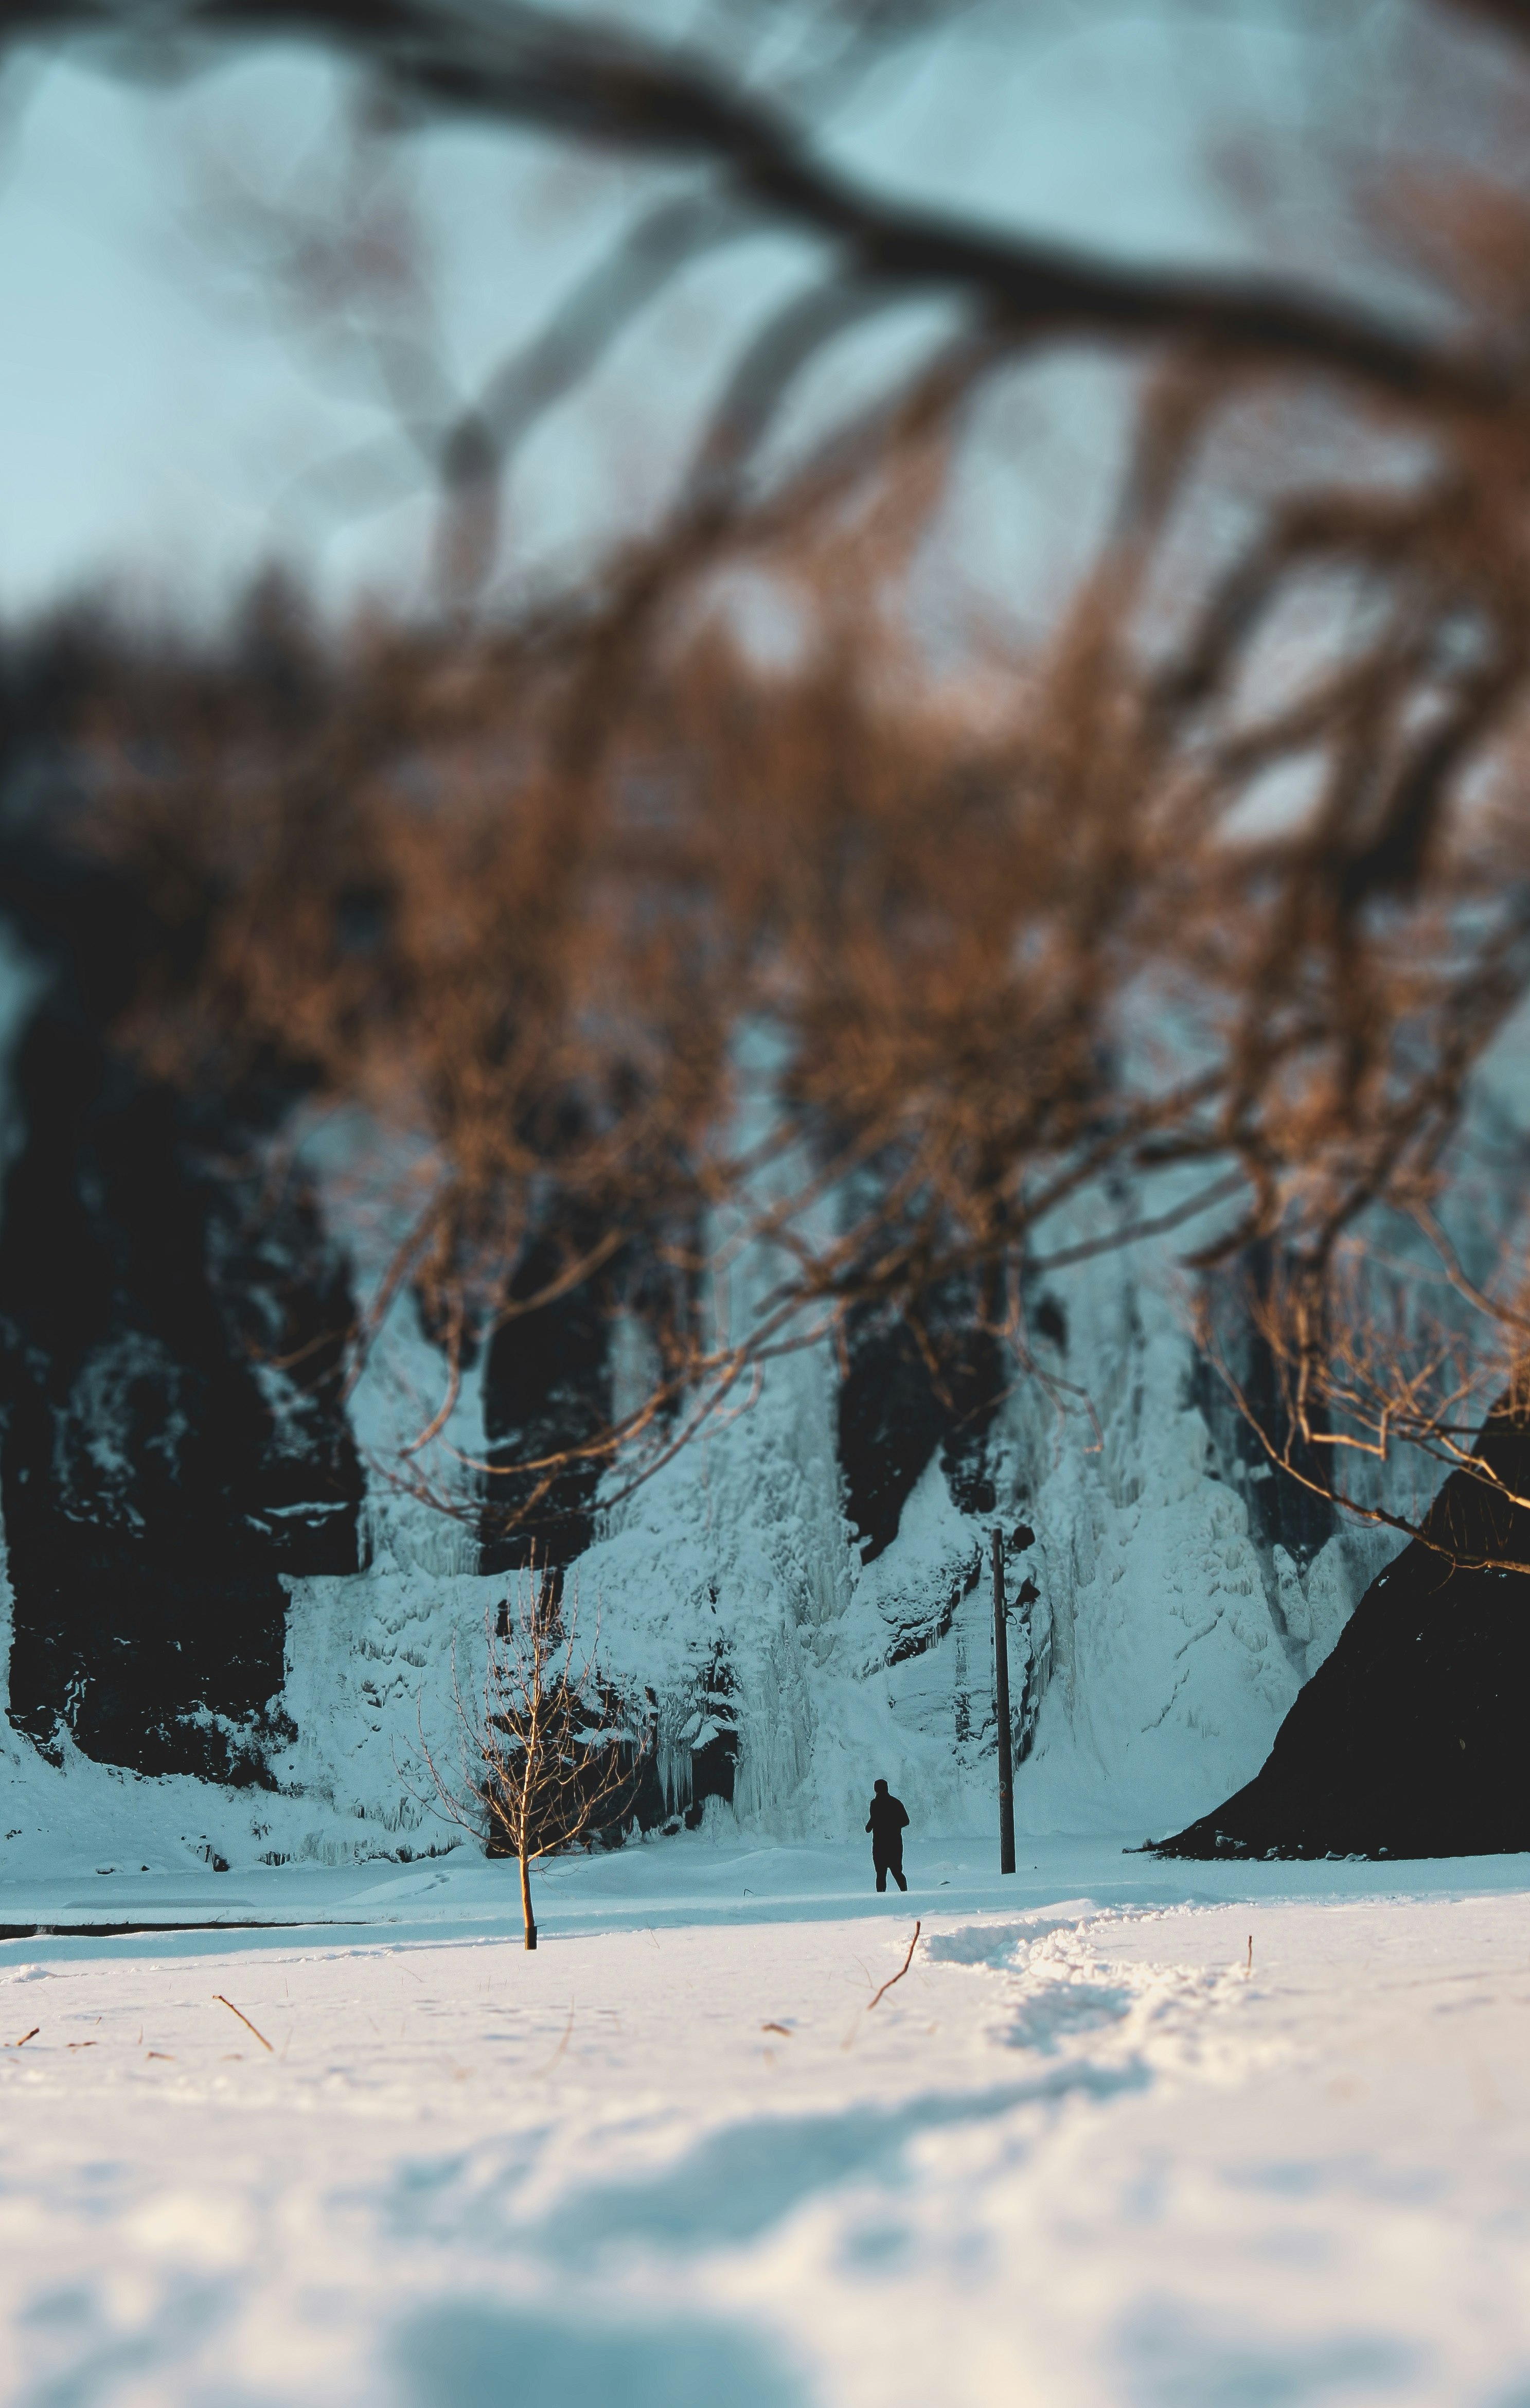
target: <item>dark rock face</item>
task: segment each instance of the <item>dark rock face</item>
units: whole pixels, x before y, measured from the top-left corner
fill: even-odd
[[[336,1380],[352,1307],[344,1263],[323,1238],[312,1197],[297,1183],[275,1200],[262,1195],[257,1170],[229,1176],[286,1097],[184,1096],[150,1082],[103,1034],[130,994],[150,930],[136,899],[112,878],[21,838],[0,852],[7,915],[37,962],[41,993],[15,1065],[22,1148],[7,1168],[0,1243],[0,1477],[14,1606],[11,1719],[46,1748],[64,1727],[87,1754],[140,1770],[262,1780],[283,1670],[287,1599],[279,1575],[356,1570],[363,1479]]]
[[[1307,1568],[1338,1526],[1336,1510],[1320,1491],[1324,1469],[1320,1454],[1292,1430],[1282,1408],[1276,1366],[1268,1343],[1250,1318],[1244,1302],[1234,1297],[1230,1312],[1224,1308],[1221,1339],[1250,1410],[1245,1415],[1210,1361],[1198,1359],[1194,1399],[1205,1417],[1223,1475],[1234,1479],[1249,1508],[1251,1538],[1264,1551],[1281,1544],[1299,1566]],[[1263,1290],[1272,1274],[1270,1243],[1262,1241],[1243,1251],[1233,1274]],[[1316,1486],[1285,1476],[1272,1465],[1253,1424],[1291,1449],[1291,1460],[1299,1473],[1316,1476]],[[1208,1282],[1208,1299],[1217,1301]]]
[[[1297,1697],[1257,1778],[1221,1807],[1161,1845],[1159,1853],[1176,1856],[1433,1856],[1530,1850],[1530,1770],[1524,1742],[1525,1699],[1530,1693],[1530,1513],[1495,1499],[1480,1484],[1457,1472],[1446,1483],[1425,1526],[1436,1546],[1414,1541],[1370,1586],[1328,1660]],[[1530,1478],[1530,1436],[1500,1412],[1491,1419],[1477,1450],[1520,1495]],[[1471,1570],[1438,1551],[1447,1543],[1461,1556],[1497,1555],[1526,1570]]]
[[[483,1383],[483,1410],[490,1462],[499,1468],[549,1456],[592,1440],[610,1421],[609,1321],[602,1297],[586,1284],[503,1323],[490,1340]],[[558,1570],[571,1563],[591,1542],[601,1463],[593,1459],[577,1460],[554,1475],[544,1495],[532,1503],[538,1478],[504,1469],[490,1483],[479,1531],[480,1569],[487,1572],[513,1570],[533,1561]],[[510,1287],[512,1302],[536,1296],[555,1280],[562,1266],[557,1249],[546,1239],[529,1246]],[[525,1514],[507,1529],[507,1517],[514,1512]]]
[[[604,1457],[578,1455],[547,1477],[512,1469],[588,1445],[607,1431],[618,1408],[613,1379],[613,1333],[622,1313],[643,1333],[655,1383],[692,1325],[696,1306],[695,1277],[667,1268],[654,1231],[638,1229],[599,1273],[536,1305],[600,1235],[565,1228],[536,1234],[527,1244],[510,1284],[509,1300],[526,1307],[492,1332],[483,1379],[483,1407],[489,1462],[495,1467],[479,1523],[479,1568],[486,1572],[513,1571],[535,1562],[559,1574],[593,1542]],[[700,1251],[699,1232],[672,1231],[692,1255]],[[661,1428],[673,1426],[674,1400],[657,1416]]]
[[[931,1315],[931,1364],[905,1325],[884,1326],[870,1316],[852,1317],[846,1336],[850,1370],[840,1385],[837,1409],[837,1453],[846,1485],[848,1516],[861,1533],[863,1560],[873,1561],[895,1538],[906,1500],[937,1449],[957,1506],[965,1512],[993,1513],[996,1493],[987,1460],[987,1441],[1006,1379],[998,1342],[979,1325],[971,1296],[941,1297],[942,1312]]]

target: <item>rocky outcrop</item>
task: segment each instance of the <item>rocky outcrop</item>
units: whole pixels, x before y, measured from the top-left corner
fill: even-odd
[[[1530,1684],[1530,1513],[1466,1473],[1449,1478],[1416,1540],[1370,1584],[1328,1657],[1294,1700],[1261,1772],[1223,1804],[1160,1845],[1160,1854],[1182,1857],[1441,1856],[1530,1850],[1530,1782],[1523,1732]],[[1490,1421],[1476,1451],[1511,1493],[1530,1495],[1530,1433],[1502,1409]],[[1496,1558],[1492,1568],[1471,1568],[1471,1558]]]
[[[364,1480],[336,1378],[352,1307],[344,1259],[322,1226],[311,1189],[299,1178],[266,1192],[259,1141],[291,1098],[283,1093],[188,1094],[151,1081],[108,1040],[155,934],[134,896],[107,871],[34,842],[13,829],[3,854],[9,976],[29,1000],[10,1067],[4,1219],[0,1226],[0,1479],[11,1605],[9,1698],[12,1722],[48,1750],[65,1733],[84,1753],[136,1770],[263,1783],[271,1747],[282,1739],[288,1576],[356,1570]]]

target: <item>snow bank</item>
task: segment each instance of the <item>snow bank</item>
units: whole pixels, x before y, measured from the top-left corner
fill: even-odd
[[[1359,1895],[1321,1903],[1252,1870],[1256,1903],[1161,1907],[1142,1859],[1143,1894],[1102,1907],[1080,1848],[1049,1903],[954,1916],[931,1907],[907,1974],[871,2001],[905,1961],[916,1900],[870,1900],[868,1915],[655,1925],[650,1875],[708,1850],[694,1841],[567,1870],[621,1891],[621,1928],[525,1952],[485,1937],[203,1936],[0,1945],[1,2299],[9,2399],[107,2407],[481,2408],[510,2399],[661,2408],[987,2408],[997,2400],[1099,2408],[1272,2401],[1507,2408],[1530,2387],[1530,2070],[1523,2044],[1523,1894]]]

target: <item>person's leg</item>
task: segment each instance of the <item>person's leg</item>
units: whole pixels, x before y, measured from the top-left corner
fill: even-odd
[[[890,1868],[901,1892],[907,1892],[908,1885],[903,1871],[902,1853],[900,1848],[897,1856],[891,1861]]]
[[[879,1893],[885,1892],[887,1884],[887,1865],[879,1858],[874,1859],[876,1877],[876,1887]]]

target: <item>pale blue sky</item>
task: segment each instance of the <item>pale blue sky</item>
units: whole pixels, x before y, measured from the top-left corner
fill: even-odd
[[[343,522],[295,506],[303,473],[390,423],[374,395],[279,316],[199,221],[210,191],[233,174],[271,194],[333,165],[337,79],[318,58],[287,51],[249,60],[176,90],[122,86],[70,64],[7,80],[13,106],[0,162],[0,609],[10,617],[103,579],[153,602],[207,605],[265,557],[286,556],[336,598],[368,587],[417,590],[426,520],[418,501]],[[1004,222],[1142,258],[1236,262],[1279,236],[1294,262],[1307,251],[1303,211],[1318,173],[1309,133],[1337,111],[1357,145],[1384,148],[1408,24],[1404,0],[1163,0],[1135,8],[1085,0],[987,0],[952,37],[868,87],[831,135],[841,154],[870,177]],[[515,559],[523,566],[568,557],[580,543],[652,508],[740,328],[805,269],[808,251],[765,237],[715,254],[621,344],[585,393],[538,435],[517,467],[510,513]],[[422,212],[429,232],[445,361],[469,383],[518,336],[529,335],[648,187],[649,169],[565,165],[567,153],[520,136],[438,130],[414,145]],[[1021,502],[989,492],[979,514],[988,529],[1051,495],[1057,529],[1078,525],[1070,479],[1109,437],[1110,414],[1098,376],[1059,384],[1054,371],[992,420],[989,450],[1024,452]],[[1287,197],[1262,227],[1234,204],[1217,164],[1229,143],[1252,134]],[[804,398],[801,419],[834,408],[899,336],[885,329],[824,361]]]

